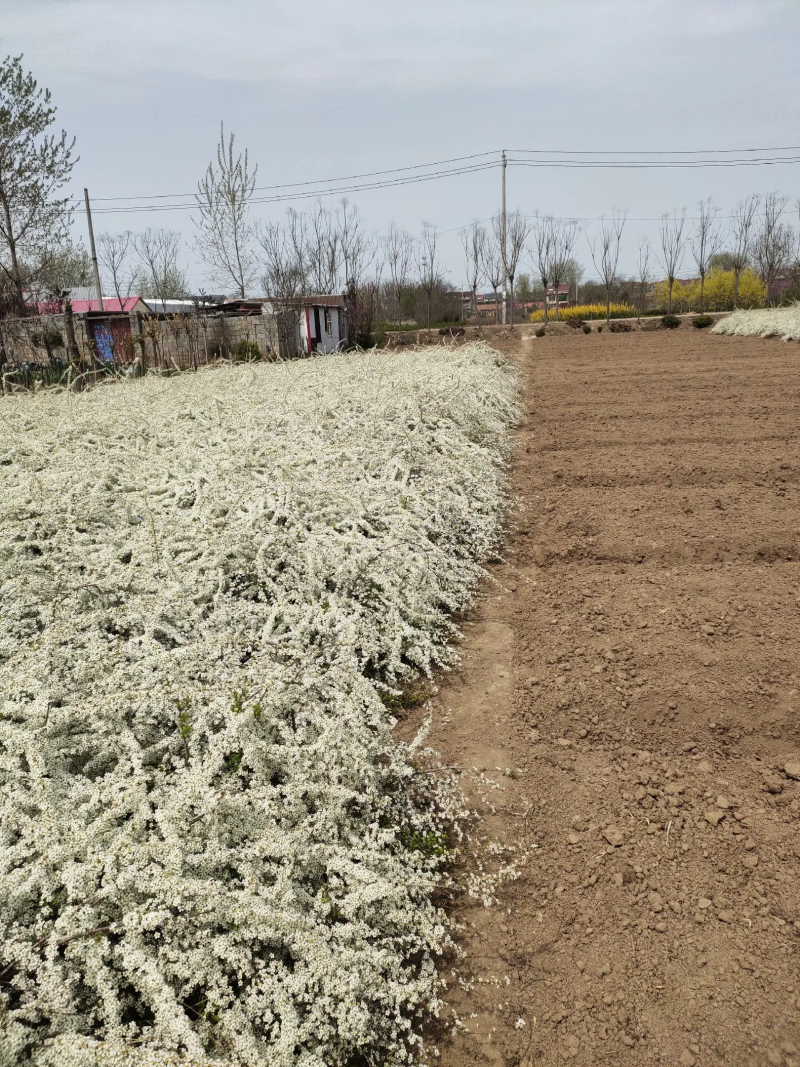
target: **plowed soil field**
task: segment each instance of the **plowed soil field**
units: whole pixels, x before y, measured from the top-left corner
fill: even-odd
[[[466,1028],[440,1048],[445,1065],[644,1064],[800,1067],[800,439],[800,347],[775,341],[718,337],[691,331],[533,338],[527,328],[489,339],[519,362],[524,376],[525,414],[517,432],[512,478],[519,507],[510,517],[506,550],[473,613],[464,621],[463,667],[442,682],[432,741],[451,763],[498,786],[473,792],[485,816],[483,835],[528,851],[520,878],[502,888],[500,907],[460,906],[465,958],[455,965],[450,997]]]

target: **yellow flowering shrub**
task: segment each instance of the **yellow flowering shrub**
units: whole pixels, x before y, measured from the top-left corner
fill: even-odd
[[[570,307],[561,307],[559,311],[558,320],[563,322],[578,321],[588,319],[604,318],[606,314],[605,304],[590,304]],[[626,317],[636,312],[627,303],[611,303],[610,308],[611,317]],[[536,323],[544,321],[544,310],[540,309],[530,313],[530,321]],[[555,321],[556,317],[554,308],[548,310],[548,321]]]
[[[706,276],[705,287],[705,311],[720,311],[732,309],[734,305],[734,295],[735,281],[733,271],[713,270]],[[749,267],[740,273],[738,296],[738,306],[746,308],[756,308],[763,307],[766,301],[766,290],[758,275]],[[684,283],[676,281],[673,287],[672,307],[674,312],[700,310],[700,283],[698,279]],[[656,306],[666,308],[668,301],[668,283],[664,281],[655,284]]]

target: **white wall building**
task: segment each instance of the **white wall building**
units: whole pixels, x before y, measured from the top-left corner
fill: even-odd
[[[311,296],[301,302],[298,315],[292,315],[297,324],[294,328],[294,342],[288,346],[294,351],[283,353],[284,357],[299,354],[309,355],[314,352],[327,353],[335,351],[340,344],[347,339],[346,312],[343,296]],[[280,315],[273,301],[268,298],[262,304],[262,315]]]
[[[344,321],[344,302],[342,296],[315,296],[304,307],[300,322],[300,346],[308,354],[315,351],[323,353],[334,352],[341,341],[346,340],[346,331]]]

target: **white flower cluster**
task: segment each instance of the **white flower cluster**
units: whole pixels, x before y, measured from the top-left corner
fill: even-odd
[[[720,319],[713,328],[714,333],[729,335],[748,336],[777,337],[787,341],[800,339],[800,302],[787,307],[747,310],[738,310]]]
[[[414,1059],[420,1016],[437,1006],[436,954],[447,941],[444,918],[432,899],[460,798],[455,786],[413,745],[393,740],[390,687],[452,660],[453,612],[466,605],[496,539],[504,498],[503,460],[517,401],[517,376],[501,357],[481,344],[406,352],[338,355],[281,365],[254,365],[112,384],[79,394],[51,392],[0,399],[0,1064],[72,1065],[179,1062],[308,1067],[350,1063],[356,1051],[368,1062],[399,1063]]]

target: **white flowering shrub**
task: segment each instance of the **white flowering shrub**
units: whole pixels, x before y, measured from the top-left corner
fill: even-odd
[[[257,365],[113,384],[80,394],[49,392],[0,400],[0,1064],[68,1065],[201,1063],[305,1067],[410,1061],[417,1054],[419,1018],[437,1007],[436,956],[447,940],[443,915],[432,898],[461,802],[454,786],[415,745],[396,743],[385,698],[391,687],[452,661],[453,612],[467,605],[480,574],[479,561],[495,546],[504,495],[503,457],[516,407],[517,378],[502,358],[483,345],[337,356],[281,365]]]
[[[719,320],[714,327],[712,332],[720,334],[747,336],[778,337],[784,340],[800,340],[800,304],[796,303],[787,307],[747,310],[738,310]]]

